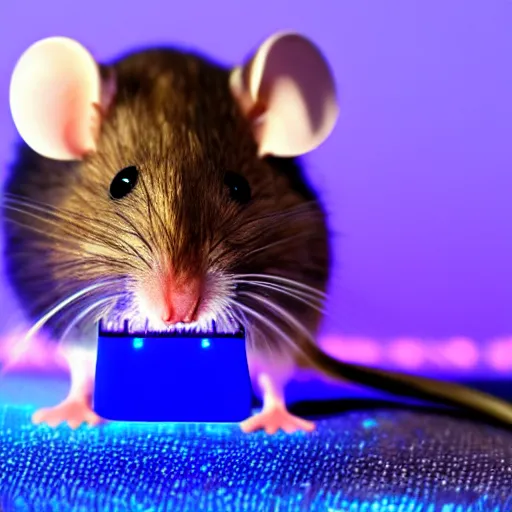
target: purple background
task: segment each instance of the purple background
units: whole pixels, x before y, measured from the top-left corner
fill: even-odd
[[[3,177],[16,135],[8,107],[8,82],[17,58],[33,42],[46,36],[67,35],[82,41],[101,60],[140,44],[168,42],[194,47],[228,63],[237,63],[266,36],[285,27],[301,31],[317,42],[330,60],[339,85],[342,117],[331,139],[308,158],[310,176],[325,198],[335,233],[336,271],[332,284],[331,317],[325,324],[325,335],[341,347],[340,335],[363,336],[369,344],[354,345],[367,348],[368,360],[381,361],[374,353],[379,346],[404,355],[396,338],[412,338],[408,359],[412,362],[420,347],[431,346],[430,359],[443,358],[441,348],[453,335],[468,338],[453,346],[450,358],[455,365],[462,346],[477,352],[464,368],[498,366],[509,351],[491,354],[494,338],[512,334],[512,67],[512,2],[501,0],[431,0],[422,2],[357,0],[289,1],[191,0],[181,1],[145,0],[136,6],[117,0],[74,2],[67,0],[3,0],[0,6],[0,173]],[[1,294],[1,318],[5,332],[20,321],[16,306],[7,290]]]

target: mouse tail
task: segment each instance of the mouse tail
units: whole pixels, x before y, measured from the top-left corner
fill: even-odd
[[[383,370],[341,361],[330,356],[313,343],[306,343],[302,348],[312,367],[335,379],[347,381],[398,396],[416,399],[436,404],[449,406],[475,413],[492,421],[507,425],[512,427],[512,404],[493,396],[462,385],[408,374]]]

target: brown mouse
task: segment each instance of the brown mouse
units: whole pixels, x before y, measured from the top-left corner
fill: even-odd
[[[66,345],[72,380],[69,395],[60,405],[35,412],[34,421],[55,425],[66,420],[71,426],[101,421],[91,408],[95,363],[81,347],[94,346],[96,321],[118,308],[161,328],[185,323],[204,329],[213,321],[226,327],[242,323],[247,333],[250,370],[263,394],[263,410],[241,424],[244,431],[313,430],[314,424],[287,412],[283,388],[296,366],[311,367],[329,375],[397,394],[473,409],[488,417],[512,424],[512,407],[494,398],[456,385],[344,363],[327,356],[315,343],[330,273],[329,227],[321,200],[308,183],[298,158],[324,143],[339,117],[334,79],[325,58],[311,41],[295,33],[280,33],[266,39],[240,67],[228,68],[200,55],[169,48],[153,48],[131,52],[110,63],[99,65],[82,45],[68,38],[49,38],[34,44],[21,57],[12,76],[10,101],[13,118],[23,140],[4,191],[7,270],[28,317]]]

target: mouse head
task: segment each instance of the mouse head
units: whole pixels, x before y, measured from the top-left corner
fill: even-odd
[[[90,253],[115,263],[108,270],[128,273],[137,308],[168,323],[187,322],[220,316],[218,308],[229,303],[242,283],[241,272],[284,274],[307,281],[309,273],[297,271],[318,266],[313,252],[326,252],[325,225],[321,209],[310,194],[299,191],[300,171],[293,159],[313,150],[326,140],[335,126],[338,114],[334,81],[329,66],[317,47],[307,39],[294,33],[279,33],[265,40],[244,63],[228,71],[195,56],[157,51],[134,54],[108,66],[100,66],[83,45],[62,36],[39,41],[29,48],[18,61],[11,80],[10,103],[14,122],[25,143],[46,162],[45,168],[75,173],[75,182],[85,182],[79,194],[73,187],[56,205],[69,216],[79,210],[95,231],[95,239],[85,233],[73,237],[83,250],[84,263]],[[101,224],[110,237],[117,237],[121,242],[97,244]],[[322,287],[326,278],[321,271],[319,280],[310,284]],[[238,318],[249,310],[238,309]]]

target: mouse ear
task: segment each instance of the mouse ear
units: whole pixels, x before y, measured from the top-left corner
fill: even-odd
[[[100,121],[100,111],[98,107],[102,104],[102,90],[99,66],[89,52],[81,45],[72,39],[61,37],[53,37],[38,41],[27,49],[16,64],[11,80],[10,89],[10,106],[13,119],[19,134],[30,147],[42,156],[59,160],[80,160],[88,153],[95,150]]]
[[[231,90],[245,114],[253,123],[255,136],[258,144],[260,156],[271,155],[282,157],[293,157],[302,155],[314,149],[324,142],[333,130],[337,120],[339,110],[336,95],[335,82],[329,66],[319,49],[310,41],[302,36],[294,33],[279,33],[267,39],[245,65],[236,68],[232,71],[230,79]]]

